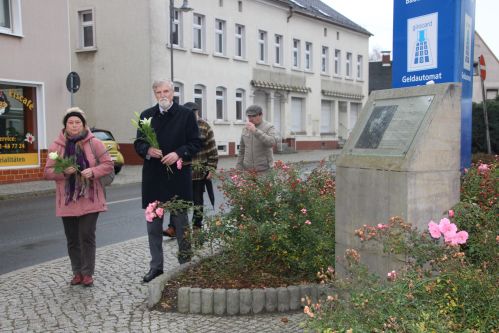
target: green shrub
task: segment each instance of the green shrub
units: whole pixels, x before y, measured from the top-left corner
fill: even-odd
[[[231,170],[231,172],[221,176],[221,188],[228,202],[228,207],[210,223],[207,238],[219,242],[223,255],[230,256],[232,264],[239,269],[245,267],[257,267],[274,272],[280,269],[289,273],[313,279],[319,268],[334,265],[334,249],[335,185],[330,167],[326,163],[322,163],[307,176],[303,176],[304,169],[297,166],[289,166],[277,161],[275,168],[267,174],[256,174]]]
[[[499,194],[499,170],[497,167],[499,159],[496,155],[495,160],[491,164],[476,163],[463,175],[461,189],[461,199],[459,204],[454,207],[453,215],[453,219],[459,228],[468,230],[470,237],[464,249],[465,253],[475,265],[481,265],[485,268],[498,270],[497,264],[499,261],[499,248],[498,244],[499,226],[498,220],[499,210],[499,204],[498,200]]]
[[[480,152],[485,153],[487,152],[486,137],[483,109],[483,103],[473,103],[472,110],[472,150],[474,154]],[[492,154],[499,154],[499,97],[494,100],[487,100],[487,109],[489,128],[489,132]]]

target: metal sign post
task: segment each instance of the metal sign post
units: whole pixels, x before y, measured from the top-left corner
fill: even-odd
[[[485,62],[483,55],[480,55],[478,63],[478,71],[480,74],[481,88],[482,92],[483,104],[483,110],[484,120],[486,139],[487,153],[490,154],[492,153],[491,150],[490,136],[489,129],[488,118],[486,100],[486,95],[485,91],[484,82],[486,77]]]

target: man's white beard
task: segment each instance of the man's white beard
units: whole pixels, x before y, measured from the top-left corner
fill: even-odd
[[[171,103],[168,99],[164,98],[159,101],[159,104],[163,110],[167,110],[171,105]]]

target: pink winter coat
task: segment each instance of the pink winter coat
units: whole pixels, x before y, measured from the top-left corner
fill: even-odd
[[[46,164],[44,171],[44,177],[48,180],[55,180],[56,184],[56,216],[60,217],[75,216],[80,216],[91,213],[106,211],[107,207],[104,190],[101,184],[97,179],[112,172],[114,166],[110,156],[106,151],[106,149],[102,142],[94,137],[94,135],[88,130],[88,135],[82,140],[84,152],[92,170],[94,177],[92,180],[94,181],[93,188],[94,192],[93,201],[86,197],[81,197],[75,202],[71,201],[65,206],[65,182],[66,178],[63,173],[54,173],[54,161],[48,158]],[[48,149],[48,153],[56,151],[59,156],[63,156],[66,143],[66,139],[62,131],[57,138]],[[92,138],[92,146],[99,158],[100,164],[96,166],[96,160],[89,142]]]

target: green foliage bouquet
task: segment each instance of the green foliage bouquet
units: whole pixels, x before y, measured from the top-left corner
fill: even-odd
[[[228,201],[228,207],[223,208],[222,214],[214,219],[209,231],[211,239],[219,241],[223,255],[230,257],[229,263],[240,266],[234,270],[241,271],[241,267],[249,267],[277,273],[290,274],[314,280],[317,271],[322,267],[332,266],[334,262],[335,185],[331,170],[325,162],[305,176],[301,168],[289,166],[279,161],[268,174],[257,174],[233,170],[221,175],[221,189]]]

